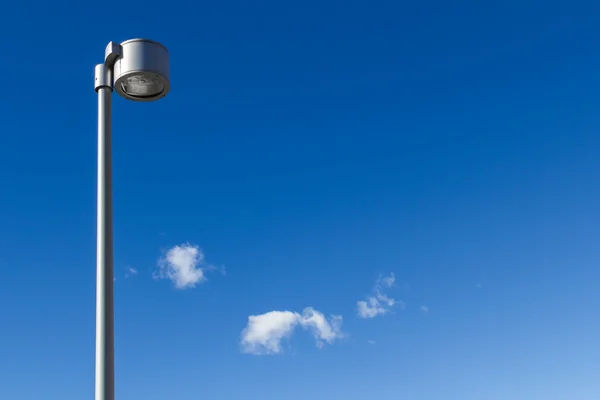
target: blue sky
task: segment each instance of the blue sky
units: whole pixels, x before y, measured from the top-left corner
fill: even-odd
[[[551,400],[600,398],[599,348],[600,216],[600,39],[598,2],[414,2],[162,2],[148,1],[131,8],[71,1],[3,3],[1,96],[0,193],[0,398],[76,400],[93,397],[95,284],[96,99],[92,73],[108,42],[144,36],[164,43],[171,53],[171,93],[158,103],[133,103],[114,96],[114,144],[116,394],[118,399],[278,399]]]

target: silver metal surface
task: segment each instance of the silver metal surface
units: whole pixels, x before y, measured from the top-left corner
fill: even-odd
[[[108,67],[112,69],[117,59],[122,56],[122,48],[120,44],[110,41],[105,49],[105,63]]]
[[[164,46],[157,42],[145,39],[133,39],[121,43],[121,56],[116,59],[114,66],[114,87],[121,96],[127,99],[137,101],[152,101],[157,100],[167,95],[170,89],[169,74],[169,54],[167,50]],[[144,82],[145,90],[137,90],[134,88],[141,89],[140,85],[132,87],[130,78],[135,77],[138,82]],[[162,90],[155,90],[158,88]]]
[[[112,92],[112,73],[111,69],[104,64],[98,64],[95,68],[95,77],[94,88],[96,92],[102,87],[109,88]]]
[[[113,245],[112,181],[112,88],[103,86],[97,89],[98,95],[98,142],[97,209],[97,245],[96,338],[95,400],[114,400],[114,340]]]
[[[95,66],[95,89],[98,94],[98,144],[97,231],[96,347],[95,384],[95,400],[114,400],[114,321],[113,242],[112,177],[112,92],[114,87],[125,98],[137,101],[152,101],[164,97],[169,91],[169,57],[167,49],[159,43],[143,39],[132,39],[121,44],[109,43],[105,51],[105,63]]]

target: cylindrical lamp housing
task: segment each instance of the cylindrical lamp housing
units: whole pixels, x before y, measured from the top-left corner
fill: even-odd
[[[157,42],[145,39],[132,39],[121,43],[121,55],[114,64],[114,88],[124,98],[135,101],[154,101],[166,96],[170,89],[169,74],[169,52],[164,46]]]

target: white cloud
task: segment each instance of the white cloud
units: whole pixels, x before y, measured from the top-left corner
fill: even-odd
[[[377,298],[373,297],[369,297],[366,301],[357,301],[357,309],[358,315],[362,318],[373,318],[379,315],[385,314],[389,310],[382,306]]]
[[[397,304],[397,301],[386,294],[384,290],[393,287],[395,283],[395,277],[394,272],[385,277],[380,277],[376,282],[374,288],[374,296],[368,296],[366,300],[357,301],[357,312],[360,317],[366,319],[373,318],[388,313],[393,306]],[[405,305],[401,302],[400,302],[401,309]]]
[[[281,352],[281,340],[290,336],[297,325],[299,316],[298,314],[290,311],[272,311],[261,315],[249,316],[247,325],[242,334],[242,339],[241,344],[244,352],[252,354],[276,354]]]
[[[159,271],[154,277],[162,279],[168,279],[172,281],[176,288],[181,289],[192,288],[206,279],[204,275],[204,269],[210,267],[205,264],[204,255],[201,249],[197,246],[188,243],[175,246],[168,250],[164,256],[158,260]]]
[[[377,292],[376,297],[378,301],[383,303],[390,307],[395,305],[394,304],[396,303],[395,299],[391,298],[390,298],[386,295],[379,293],[378,294]]]
[[[375,345],[376,343],[376,341],[372,340],[368,340],[367,343],[371,345]]]
[[[290,311],[273,311],[260,315],[249,316],[247,325],[241,334],[241,344],[242,352],[256,355],[277,354],[282,353],[281,341],[289,338],[298,326],[312,333],[316,341],[317,347],[321,348],[326,343],[330,344],[344,335],[341,331],[342,317],[338,315],[331,316],[329,320],[320,312],[310,307],[306,307],[302,314]]]
[[[126,278],[134,276],[138,274],[138,272],[135,268],[131,267],[128,267],[125,276]]]
[[[381,278],[378,279],[377,284],[377,285],[382,286],[389,288],[395,285],[395,274],[393,273],[392,272],[389,276]]]
[[[310,330],[313,334],[317,342],[319,348],[323,347],[324,342],[331,344],[334,340],[339,338],[342,336],[341,327],[343,321],[342,316],[336,315],[331,316],[330,320],[328,321],[323,314],[310,307],[306,307],[299,321],[300,325],[304,328]]]
[[[420,308],[420,309],[423,313],[427,313],[429,312],[429,308],[427,306],[423,305]]]

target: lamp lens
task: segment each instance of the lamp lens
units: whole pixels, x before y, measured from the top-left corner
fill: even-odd
[[[164,91],[164,86],[157,77],[141,75],[135,75],[126,78],[121,84],[122,91],[130,96],[143,98],[146,97],[153,97],[158,95]]]

